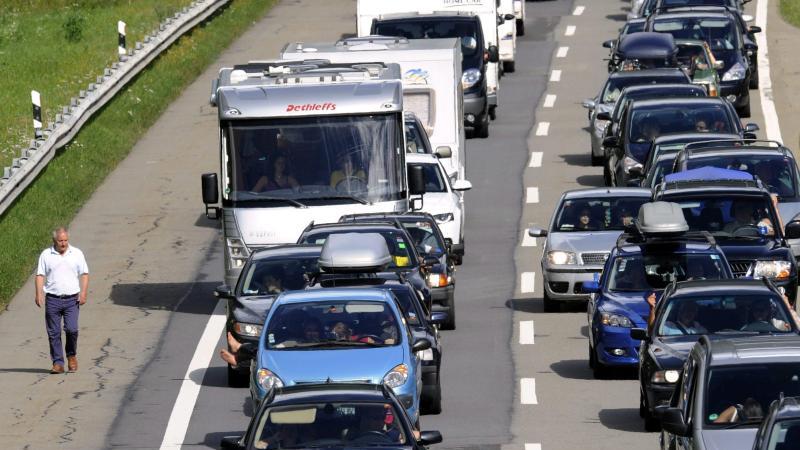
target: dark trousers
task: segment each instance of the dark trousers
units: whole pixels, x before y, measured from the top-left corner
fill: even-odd
[[[79,308],[77,294],[76,296],[65,298],[46,296],[46,302],[45,315],[47,331],[49,341],[51,358],[54,364],[64,364],[64,351],[66,350],[66,356],[72,356],[76,355],[77,349]],[[66,348],[62,344],[61,332],[62,324],[63,317],[63,328],[66,335]]]

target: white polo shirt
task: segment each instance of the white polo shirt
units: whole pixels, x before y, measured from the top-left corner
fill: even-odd
[[[76,294],[80,292],[79,277],[84,274],[88,274],[89,270],[84,255],[81,250],[70,245],[64,254],[61,254],[52,246],[44,250],[40,255],[36,275],[40,275],[45,277],[44,291],[48,294],[60,296]]]

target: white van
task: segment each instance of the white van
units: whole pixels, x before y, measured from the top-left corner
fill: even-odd
[[[502,68],[504,72],[510,73],[515,71],[516,49],[517,23],[514,8],[514,0],[499,0],[498,11],[499,18],[498,19],[499,57],[502,64]]]
[[[403,84],[404,110],[413,112],[421,121],[435,152],[447,146],[452,156],[441,160],[450,178],[464,179],[466,159],[461,80],[462,76],[462,57],[460,40],[454,39],[408,39],[395,37],[369,36],[340,40],[334,43],[289,43],[281,50],[280,59],[292,60],[324,59],[332,63],[387,62],[398,63],[401,68]]]

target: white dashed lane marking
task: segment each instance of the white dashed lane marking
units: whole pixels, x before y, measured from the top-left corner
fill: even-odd
[[[519,341],[521,345],[530,345],[534,344],[534,321],[520,321],[519,333]]]
[[[556,55],[557,58],[562,58],[566,57],[569,50],[569,47],[565,46],[558,48]]]
[[[538,187],[528,187],[527,190],[527,197],[526,201],[528,204],[537,203],[539,202],[539,191]]]
[[[543,105],[544,108],[552,108],[554,105],[556,101],[557,97],[555,94],[547,94],[545,98]]]
[[[553,82],[559,82],[561,79],[561,75],[562,71],[558,69],[554,69],[551,73],[550,81]]]
[[[567,26],[565,32],[565,36],[571,36],[575,35],[576,30],[576,26],[572,25],[568,25],[570,26]]]
[[[537,168],[542,166],[543,152],[532,152],[531,154],[530,161],[528,167],[533,168]]]
[[[535,134],[537,135],[535,136],[547,136],[549,132],[549,128],[550,124],[549,122],[539,122],[537,126]]]
[[[523,272],[521,275],[520,289],[522,293],[533,293],[535,289],[535,272]]]
[[[535,378],[520,378],[521,392],[521,404],[538,404],[536,392]]]
[[[582,15],[585,10],[585,6],[576,6],[573,12],[573,15],[578,16]]]
[[[526,228],[524,231],[523,229],[522,247],[536,247],[537,245],[537,238],[532,237],[528,235],[527,230]]]
[[[525,450],[542,450],[542,447],[540,443],[526,443],[525,446]]]

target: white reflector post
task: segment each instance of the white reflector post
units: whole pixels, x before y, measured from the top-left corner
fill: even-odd
[[[127,54],[126,45],[126,24],[122,21],[118,21],[118,53],[121,57]]]
[[[43,125],[42,122],[41,99],[39,91],[32,90],[31,93],[32,108],[33,118],[33,123],[35,138],[38,139],[42,137],[42,132],[41,130]]]

